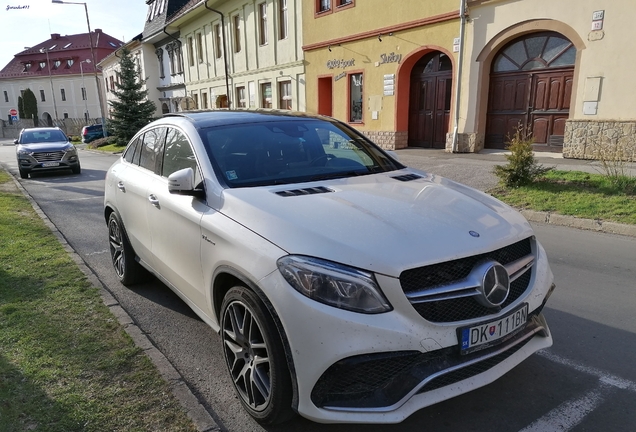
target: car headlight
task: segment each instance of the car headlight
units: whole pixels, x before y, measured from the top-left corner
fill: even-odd
[[[74,151],[76,150],[74,145],[69,143],[68,145],[64,147],[64,151],[68,152],[70,151]]]
[[[279,270],[287,282],[300,293],[316,301],[342,309],[369,314],[383,313],[393,309],[379,288],[372,274],[347,266],[316,258],[289,255],[279,259],[277,263]]]
[[[26,150],[20,149],[22,150],[18,150],[17,153],[18,156],[28,156],[32,153]]]

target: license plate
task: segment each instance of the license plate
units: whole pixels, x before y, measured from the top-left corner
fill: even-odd
[[[46,163],[42,163],[42,167],[55,167],[60,165],[59,162],[44,162]]]
[[[525,326],[528,316],[528,304],[526,302],[517,309],[503,318],[469,327],[460,328],[458,331],[460,342],[460,353],[465,354],[487,348],[500,343],[504,341]]]

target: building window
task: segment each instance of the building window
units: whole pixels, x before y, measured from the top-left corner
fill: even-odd
[[[221,39],[221,28],[219,24],[218,24],[214,26],[214,43],[215,55],[217,59],[222,57]]]
[[[46,66],[46,62],[42,61],[43,62],[39,62],[39,66],[38,70],[43,70]]]
[[[65,89],[62,88],[61,91],[61,99],[62,101],[66,101],[66,98]]]
[[[291,110],[292,108],[291,81],[282,81],[278,83],[279,99],[279,108],[282,109]]]
[[[286,39],[288,36],[288,15],[287,0],[279,0],[279,39]]]
[[[241,39],[240,20],[240,16],[236,14],[233,18],[233,22],[234,44],[234,52],[237,53],[241,51]]]
[[[42,89],[40,89],[40,93],[41,101],[44,102],[46,101],[45,96],[45,91]]]
[[[5,102],[9,102],[9,99],[7,91],[2,92],[4,93],[4,96]]]
[[[267,4],[264,2],[258,5],[259,17],[259,44],[264,45],[268,43],[267,32]]]
[[[349,75],[349,122],[354,123],[361,123],[363,120],[363,73],[357,73]]]
[[[199,109],[199,95],[197,93],[193,93],[192,95],[194,102],[194,109]]]
[[[27,72],[29,71],[31,67],[31,63],[25,63],[24,66],[23,72]]]
[[[69,118],[69,114],[66,112],[64,112],[63,115],[64,119],[68,119]]]
[[[326,12],[331,10],[331,0],[317,0],[317,13],[319,13]]]
[[[115,89],[114,77],[112,75],[110,78],[110,90],[112,91],[116,90]]]
[[[194,54],[193,39],[192,37],[188,37],[187,40],[188,49],[189,63],[190,66],[194,66]]]
[[[236,92],[237,106],[239,108],[246,108],[246,94],[244,85],[236,88]]]
[[[336,0],[337,2],[337,6],[339,7],[351,5],[353,4],[353,0]]]
[[[201,95],[202,99],[202,108],[204,109],[208,109],[208,94],[205,92],[204,91]]]
[[[68,59],[66,62],[67,65],[66,68],[70,68],[74,63],[74,60],[72,59]]]
[[[179,43],[174,42],[177,44],[175,49],[176,61],[177,74],[179,74],[183,73],[183,62],[182,47],[180,43]]]
[[[82,100],[87,100],[87,95],[86,90],[83,86],[81,89]]]
[[[164,78],[165,77],[165,73],[163,59],[163,48],[157,48],[155,51],[156,56],[157,54],[158,62],[159,66],[160,78]]]
[[[272,90],[271,83],[263,83],[260,85],[261,93],[261,107],[264,108],[272,108]]]
[[[57,60],[55,61],[54,62],[54,69],[58,69],[61,64],[61,61]]]
[[[88,121],[89,119],[89,114],[90,113],[86,112],[84,114],[85,121]]]
[[[203,38],[203,37],[202,33],[197,33],[197,50],[198,60],[201,64],[204,60]]]

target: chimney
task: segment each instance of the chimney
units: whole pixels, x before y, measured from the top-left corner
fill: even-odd
[[[97,29],[94,30],[96,34],[97,33],[102,33],[102,29],[97,28]]]
[[[51,38],[52,40],[56,40],[60,38],[60,34],[54,33],[55,34],[51,34]]]

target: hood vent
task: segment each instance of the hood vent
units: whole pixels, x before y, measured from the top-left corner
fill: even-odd
[[[408,175],[404,175],[392,177],[394,179],[405,182],[414,180],[422,178],[422,177],[416,174],[406,174]]]
[[[334,192],[332,190],[326,187],[315,187],[311,188],[307,188],[290,190],[274,192],[280,196],[287,197],[294,196],[309,195]]]

